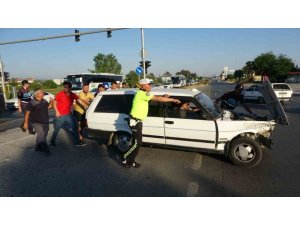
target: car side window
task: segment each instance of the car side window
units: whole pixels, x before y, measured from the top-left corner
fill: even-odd
[[[164,105],[165,103],[154,101],[150,101],[149,104],[148,117],[164,117]]]
[[[120,113],[129,114],[132,106],[132,103],[134,95],[103,95],[97,105],[94,112],[111,113]]]
[[[206,111],[202,106],[198,104],[195,102],[197,101],[192,98],[178,98],[181,102],[181,104],[169,103],[171,102],[166,103],[166,117],[171,118],[189,119],[202,120],[209,120],[210,118],[209,114]]]

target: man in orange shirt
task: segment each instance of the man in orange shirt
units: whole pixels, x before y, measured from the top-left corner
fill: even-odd
[[[80,104],[77,100],[74,106],[74,110],[73,113],[75,118],[77,122],[78,130],[78,134],[81,142],[83,141],[82,132],[82,131],[86,126],[87,128],[86,111],[91,102],[94,98],[94,95],[90,92],[89,91],[89,84],[85,83],[83,86],[82,90],[78,95],[79,99],[86,104],[84,105]]]

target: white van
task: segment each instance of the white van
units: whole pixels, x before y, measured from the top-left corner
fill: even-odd
[[[269,121],[257,121],[245,116],[240,116],[236,113],[227,111],[221,112],[218,106],[204,93],[198,90],[194,91],[179,89],[156,89],[151,92],[155,95],[160,96],[167,94],[174,98],[180,99],[182,103],[188,101],[189,107],[193,110],[182,113],[176,104],[151,101],[149,103],[149,111],[148,116],[143,123],[143,144],[146,145],[186,150],[198,152],[202,151],[223,154],[227,157],[236,165],[250,167],[257,165],[261,161],[262,155],[262,146],[271,147],[272,142],[270,138],[275,126],[276,122],[287,125],[288,121],[284,111],[276,96],[269,82],[265,82],[264,94],[266,103],[270,108],[271,115],[273,115],[273,119]],[[131,144],[131,131],[127,123],[128,116],[136,89],[123,89],[109,92],[104,92],[96,97],[87,111],[87,118],[89,134],[99,134],[99,130],[110,134],[110,141],[117,150],[122,152],[126,152]]]

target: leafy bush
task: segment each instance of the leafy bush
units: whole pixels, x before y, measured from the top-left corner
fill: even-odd
[[[53,89],[57,88],[58,85],[52,80],[45,80],[42,84],[44,88],[48,88]]]

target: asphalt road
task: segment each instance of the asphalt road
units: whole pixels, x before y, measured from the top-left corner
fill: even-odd
[[[299,146],[300,108],[300,96],[296,95],[290,103],[286,104],[285,108],[290,124],[286,126],[278,125],[273,135],[274,146],[273,150],[265,149],[262,161],[257,167],[248,169],[238,167],[233,165],[222,156],[210,154],[203,154],[165,149],[142,147],[137,160],[143,166],[138,169],[133,168],[125,169],[119,165],[113,150],[107,148],[106,139],[96,140],[88,139],[85,147],[73,147],[68,131],[60,131],[57,142],[57,147],[51,147],[52,154],[48,157],[39,152],[34,152],[35,136],[24,133],[18,128],[22,120],[22,116],[18,112],[8,113],[0,115],[0,196],[300,196],[300,178],[297,173],[300,169],[300,163],[296,160],[300,157]],[[219,97],[219,92],[215,94],[216,90],[232,90],[234,86],[221,83],[218,83],[201,88],[212,96]],[[48,138],[50,139],[53,129],[51,124]],[[263,110],[261,106],[257,106],[257,110]],[[53,116],[53,111],[49,114]]]

